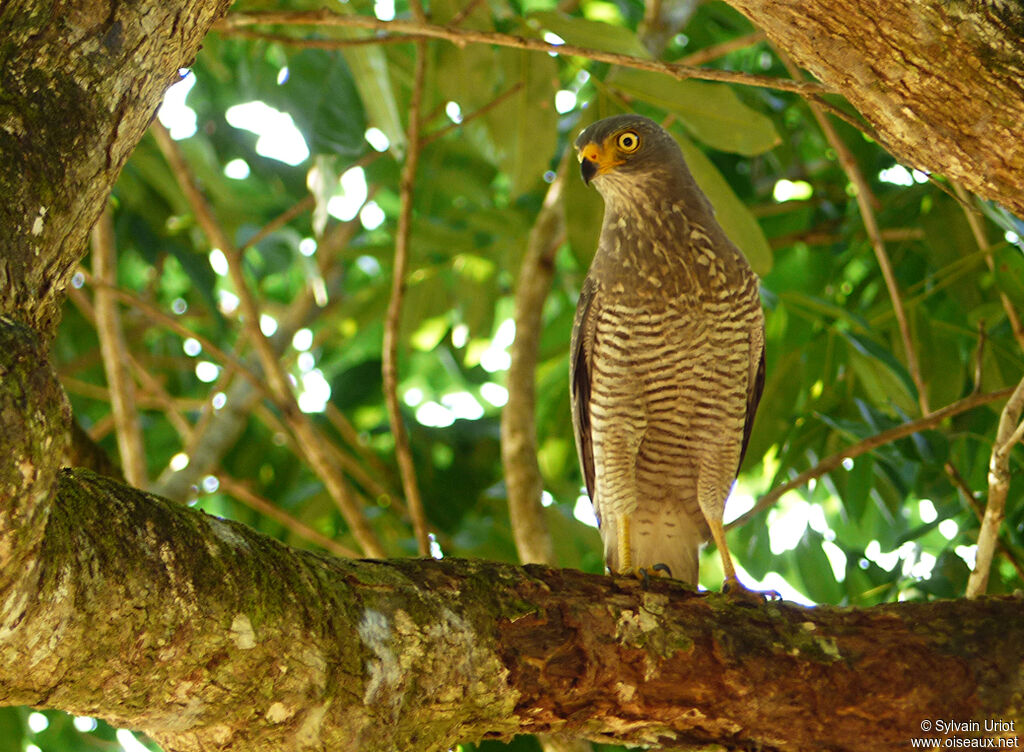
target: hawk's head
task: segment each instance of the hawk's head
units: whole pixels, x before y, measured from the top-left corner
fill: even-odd
[[[580,133],[575,142],[583,179],[589,185],[593,180],[600,193],[619,192],[626,187],[624,183],[636,186],[655,176],[665,178],[686,169],[678,143],[652,119],[633,114],[624,114],[603,119],[594,123]]]

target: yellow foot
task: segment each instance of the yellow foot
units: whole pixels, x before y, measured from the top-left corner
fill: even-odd
[[[636,572],[636,574],[641,580],[644,591],[648,588],[651,576],[657,576],[672,579],[672,574],[670,568],[661,562],[652,566],[650,572],[645,568],[639,568]]]
[[[736,576],[725,578],[722,591],[726,594],[741,601],[758,605],[771,600],[781,600],[781,595],[775,591],[767,591],[763,592],[750,589],[743,585]]]

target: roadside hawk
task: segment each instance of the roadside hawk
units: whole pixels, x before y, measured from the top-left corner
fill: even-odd
[[[597,188],[606,205],[598,247],[579,297],[570,349],[570,386],[575,437],[584,479],[598,517],[607,567],[614,573],[645,575],[653,570],[666,570],[673,578],[697,584],[700,545],[713,537],[722,558],[726,586],[739,585],[725,539],[722,521],[725,504],[747,446],[764,379],[764,325],[757,278],[740,250],[729,240],[715,218],[712,206],[695,182],[674,139],[653,120],[632,114],[604,118],[585,129],[576,140],[583,180]]]

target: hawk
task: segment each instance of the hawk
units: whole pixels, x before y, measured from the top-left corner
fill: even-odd
[[[606,205],[598,247],[580,294],[571,340],[570,385],[574,431],[582,472],[599,521],[606,565],[612,573],[645,575],[661,568],[677,579],[697,585],[700,546],[712,537],[722,557],[726,588],[739,585],[725,539],[722,520],[725,504],[747,446],[764,379],[764,322],[758,280],[741,251],[724,235],[709,201],[694,180],[674,139],[655,121],[629,113],[603,119],[586,128],[575,141],[584,181],[600,192]]]

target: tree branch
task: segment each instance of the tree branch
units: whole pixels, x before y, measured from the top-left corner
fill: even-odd
[[[928,414],[921,418],[899,425],[863,440],[821,461],[814,466],[800,473],[789,481],[778,486],[760,497],[754,507],[727,525],[726,530],[745,524],[761,512],[774,504],[782,495],[838,468],[846,458],[853,459],[876,448],[921,431],[933,428],[948,418],[974,408],[1007,397],[1012,391],[1012,387],[988,393],[975,393]]]
[[[979,250],[985,252],[985,261],[988,268],[994,275],[998,273],[991,251],[992,247],[987,238],[982,217],[976,205],[972,204],[971,199],[966,190],[958,183],[954,183],[953,188],[963,208],[964,214]],[[1024,351],[1024,325],[1013,303],[1004,291],[999,291],[1000,300],[1019,347]]]
[[[501,451],[513,536],[520,561],[526,563],[556,564],[554,546],[544,518],[541,502],[543,483],[537,459],[535,387],[536,367],[544,306],[554,274],[554,255],[565,238],[564,217],[561,198],[566,159],[549,188],[528,240],[515,291],[515,338],[510,348],[510,365],[506,377],[508,400],[501,413]]]
[[[839,4],[824,0],[727,0],[818,80],[838,91],[875,127],[877,138],[901,163],[932,173],[944,174],[979,195],[999,202],[1024,217],[1024,193],[1020,188],[1020,176],[1024,170],[1024,139],[1020,138],[1024,116],[1024,48],[1020,45],[1021,23],[1017,3],[951,2],[944,0],[862,0]]]
[[[1024,668],[1024,605],[1019,598],[892,604],[857,610],[827,607],[807,609],[776,601],[753,606],[716,593],[697,593],[678,583],[589,575],[575,571],[456,560],[349,561],[290,549],[247,528],[138,491],[84,471],[61,473],[44,541],[20,556],[39,556],[38,574],[5,591],[0,658],[0,700],[91,715],[143,730],[173,752],[324,748],[352,751],[448,749],[460,741],[553,731],[631,745],[689,746],[717,744],[730,749],[860,751],[903,748],[925,719],[1020,719]],[[23,571],[18,557],[4,571]]]
[[[113,222],[109,204],[101,215],[92,232],[92,256],[94,277],[106,284],[95,289],[95,323],[106,376],[110,391],[110,402],[116,429],[116,436],[121,463],[126,480],[132,485],[142,488],[148,486],[146,460],[135,396],[135,385],[129,372],[127,349],[115,298],[108,290],[116,284],[116,271],[117,263]]]
[[[967,598],[975,598],[986,593],[993,555],[998,541],[999,529],[1005,515],[1005,506],[1010,484],[1009,459],[1012,449],[1019,443],[1024,432],[1024,422],[1019,421],[1024,410],[1024,379],[1022,379],[1002,410],[991,454],[988,477],[989,493],[979,533],[975,567],[969,578],[966,593]]]
[[[4,71],[3,105],[0,120],[0,218],[4,247],[0,262],[0,313],[15,315],[49,339],[54,334],[68,282],[83,255],[88,234],[102,210],[115,179],[152,119],[155,107],[182,67],[189,64],[212,22],[227,10],[228,0],[144,0],[99,12],[95,6],[75,0],[57,12],[41,12],[33,0],[8,0],[0,17],[0,70]],[[56,160],[56,153],[70,155]]]
[[[421,106],[426,66],[426,43],[416,42],[415,68],[407,130],[407,151],[400,179],[400,212],[396,231],[391,293],[385,319],[382,352],[382,378],[385,398],[403,489],[411,519],[419,553],[425,556],[430,554],[429,533],[421,496],[419,490],[410,446],[403,419],[398,392],[397,357],[411,233],[415,179],[421,146],[420,128]],[[417,5],[418,15],[422,17],[422,8]]]
[[[243,272],[240,254],[216,220],[210,207],[194,181],[177,145],[163,126],[157,121],[152,124],[152,131],[202,229],[212,246],[220,249],[227,260],[229,272],[239,298],[244,317],[243,324],[249,340],[254,346],[274,400],[307,460],[320,479],[344,518],[356,540],[367,555],[381,558],[385,555],[383,547],[354,500],[342,474],[333,461],[325,440],[309,420],[299,409],[287,377],[269,341],[259,329],[259,311]]]
[[[835,151],[840,164],[854,187],[856,199],[865,229],[873,249],[887,289],[906,356],[909,374],[918,392],[918,403],[923,415],[930,413],[925,386],[899,289],[883,236],[878,225],[873,206],[876,200],[854,156],[825,115],[816,101],[807,102],[824,135]],[[802,74],[786,54],[776,51],[793,79],[799,79]]]
[[[818,83],[791,81],[774,77],[664,62],[566,44],[552,44],[538,39],[486,31],[435,25],[417,21],[403,20],[381,21],[374,17],[333,13],[327,10],[310,11],[273,11],[232,14],[217,25],[217,31],[228,35],[237,29],[258,25],[336,26],[366,28],[389,33],[411,34],[442,39],[461,45],[468,43],[482,43],[561,55],[581,56],[600,62],[663,73],[677,79],[696,79],[726,82],[793,92],[803,95],[830,93],[830,89]]]

